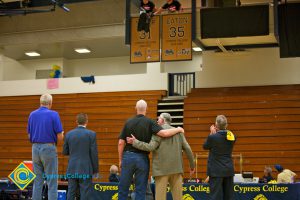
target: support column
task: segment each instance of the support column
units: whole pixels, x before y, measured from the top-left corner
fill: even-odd
[[[163,65],[163,63],[158,62],[154,62],[152,63],[147,63],[147,78],[154,84],[152,85],[157,85],[157,89],[159,87],[163,90],[168,90],[168,77],[167,73],[164,73],[162,69]]]
[[[0,51],[0,81],[3,81],[3,75],[4,67],[3,56]]]
[[[163,64],[159,62],[154,62],[152,63],[147,63],[147,74],[150,75],[155,75],[155,74],[159,75],[163,70],[162,71]]]

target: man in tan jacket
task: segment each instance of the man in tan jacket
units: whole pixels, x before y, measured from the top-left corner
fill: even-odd
[[[166,200],[167,184],[169,183],[172,194],[173,200],[182,200],[182,197],[183,167],[182,150],[184,150],[189,160],[190,168],[190,174],[194,173],[195,167],[194,159],[192,151],[183,133],[181,133],[168,138],[162,138],[153,134],[150,143],[142,142],[138,140],[133,136],[127,138],[127,142],[133,144],[134,147],[145,151],[153,151],[152,166],[152,175],[155,179],[156,200]],[[167,113],[162,113],[159,117],[157,123],[162,126],[162,128],[167,129],[174,128],[170,125],[171,121],[171,115]]]

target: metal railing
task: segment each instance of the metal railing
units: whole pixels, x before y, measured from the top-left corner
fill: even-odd
[[[232,154],[233,163],[235,171],[235,173],[238,173],[242,174],[243,170],[243,155],[240,153],[236,153],[238,154]],[[196,167],[195,170],[195,174],[196,178],[200,178],[198,176],[198,163],[201,166],[205,166],[208,158],[208,153],[196,153],[195,156],[195,163]],[[201,162],[202,160],[203,162],[202,164]],[[197,162],[199,161],[200,159],[200,162]]]
[[[188,73],[169,73],[169,96],[185,96],[190,92],[192,88],[195,88],[195,72],[192,72]]]

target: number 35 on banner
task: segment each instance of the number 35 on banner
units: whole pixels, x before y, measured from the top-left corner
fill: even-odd
[[[191,13],[184,13],[180,14],[162,15],[162,44],[161,61],[171,61],[188,60],[192,60],[192,51],[191,18]]]

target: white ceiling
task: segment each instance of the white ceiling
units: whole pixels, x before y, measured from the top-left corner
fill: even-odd
[[[38,59],[49,58],[58,58],[75,59],[92,58],[129,56],[130,47],[126,46],[124,37],[125,33],[124,18],[125,0],[100,0],[96,1],[66,5],[72,10],[68,13],[59,8],[54,12],[34,14],[22,16],[0,17],[0,52],[6,56],[16,60]],[[89,54],[79,54],[74,51],[74,48],[83,48],[81,47],[89,48],[92,52]],[[25,51],[36,51],[40,53],[41,57],[32,58],[25,55]],[[115,9],[120,12],[111,12]]]
[[[59,58],[74,59],[129,56],[130,51],[130,47],[125,45],[125,0],[97,0],[92,2],[71,4],[67,6],[72,10],[68,13],[60,9],[54,12],[21,16],[5,17],[0,17],[0,53],[13,59],[20,60],[35,59],[24,55],[24,51],[37,51],[42,55],[37,59],[46,58]],[[74,48],[80,48],[85,47],[90,49],[93,52],[89,54],[79,54],[74,51]],[[242,0],[242,3],[256,2],[257,3],[267,3],[271,0]],[[190,0],[181,0],[183,6],[187,11],[190,7]],[[166,0],[155,1],[158,6],[163,4]],[[214,45],[216,41],[207,41],[208,45]],[[252,39],[254,43],[258,43],[259,39]],[[200,4],[200,0],[197,0],[197,8]]]
[[[76,59],[96,58],[109,57],[115,57],[126,56],[130,54],[130,48],[124,44],[124,37],[115,37],[113,38],[97,39],[78,41],[65,42],[49,43],[29,44],[13,45],[5,47],[3,53],[4,55],[16,60],[40,59],[49,58],[55,58]],[[39,57],[34,58],[28,57],[23,53],[27,51],[36,51],[42,55]],[[80,54],[74,51],[75,48],[87,48],[91,50],[91,53],[87,54]]]

